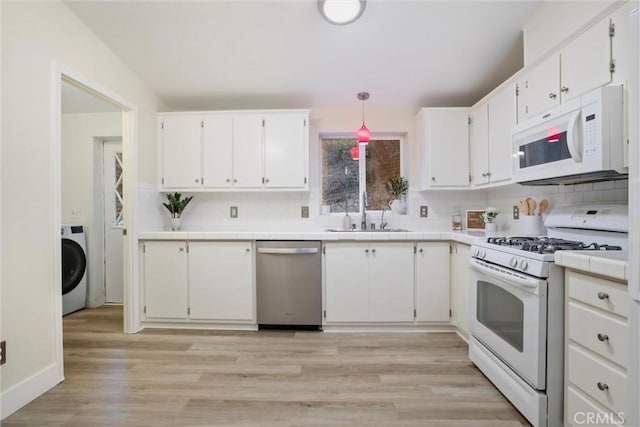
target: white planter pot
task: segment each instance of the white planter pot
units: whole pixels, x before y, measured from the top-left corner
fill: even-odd
[[[180,217],[172,217],[171,220],[171,227],[172,231],[179,231],[181,228],[182,222],[182,218]]]
[[[345,215],[343,218],[343,224],[342,226],[343,230],[351,230],[351,227],[352,223],[351,218],[349,215]]]
[[[405,204],[402,200],[396,199],[388,203],[391,210],[394,215],[402,215],[406,213],[406,208]]]
[[[495,223],[485,223],[485,231],[488,232],[496,232],[497,230],[497,224]]]

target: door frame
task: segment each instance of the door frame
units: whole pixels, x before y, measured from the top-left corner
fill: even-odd
[[[50,155],[52,166],[52,174],[51,179],[53,212],[51,218],[51,240],[53,249],[54,295],[54,306],[52,324],[54,328],[54,339],[56,350],[56,358],[61,380],[64,379],[62,313],[60,227],[62,214],[61,209],[61,131],[62,107],[61,87],[63,81],[73,85],[122,109],[122,140],[124,163],[127,173],[124,178],[124,185],[126,189],[124,218],[127,225],[123,246],[124,264],[124,276],[123,280],[124,292],[123,312],[124,316],[124,333],[135,333],[141,329],[139,311],[134,308],[139,306],[138,265],[138,256],[136,236],[137,189],[138,115],[138,107],[127,99],[89,78],[62,64],[55,62],[52,64],[51,101],[51,138]]]

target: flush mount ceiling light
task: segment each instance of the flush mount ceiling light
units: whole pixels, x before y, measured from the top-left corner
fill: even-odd
[[[338,25],[345,25],[353,22],[360,18],[364,11],[366,6],[366,0],[318,0],[318,8],[322,17],[330,23]]]
[[[361,92],[357,94],[357,98],[362,101],[362,117],[363,115],[362,123],[362,127],[357,131],[357,135],[358,143],[364,145],[368,144],[370,139],[370,133],[369,129],[365,125],[364,102],[369,99],[369,92]]]

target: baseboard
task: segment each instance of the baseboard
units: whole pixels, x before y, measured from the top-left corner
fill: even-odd
[[[52,364],[28,378],[24,380],[5,391],[0,394],[0,400],[2,403],[0,410],[0,420],[4,419],[19,409],[38,397],[58,384],[65,378],[60,378],[60,370],[56,364]]]

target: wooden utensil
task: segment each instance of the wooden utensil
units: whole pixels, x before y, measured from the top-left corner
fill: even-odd
[[[536,205],[537,205],[535,200],[531,198],[527,198],[526,200],[528,205],[528,215],[534,215],[535,213]]]
[[[521,215],[529,215],[528,212],[528,202],[527,204],[526,200],[519,200],[518,205]]]
[[[541,215],[548,210],[549,206],[549,203],[547,199],[542,199],[539,206],[539,215]]]

